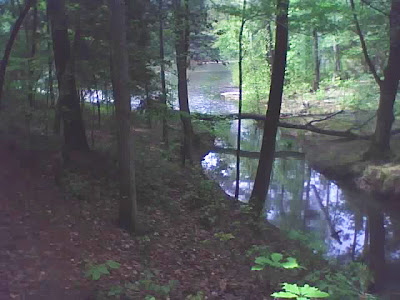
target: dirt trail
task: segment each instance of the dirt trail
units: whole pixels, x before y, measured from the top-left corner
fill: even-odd
[[[73,225],[67,218],[70,205],[67,206],[62,195],[51,178],[42,167],[45,163],[44,158],[38,153],[23,150],[12,143],[2,140],[0,144],[0,299],[90,299],[90,291],[75,286],[81,279],[81,269],[75,259],[80,250],[78,241],[74,239]]]

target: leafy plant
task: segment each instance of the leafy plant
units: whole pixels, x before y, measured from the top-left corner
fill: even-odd
[[[269,257],[267,256],[260,256],[255,259],[255,263],[257,264],[250,269],[256,271],[262,270],[267,266],[272,266],[272,267],[288,269],[300,268],[300,267],[295,258],[291,257],[286,257],[286,261],[282,261],[283,257],[283,255],[279,253],[272,253]]]
[[[204,293],[201,291],[200,291],[195,294],[197,295],[189,295],[184,299],[187,300],[204,300],[205,298]]]
[[[85,274],[86,277],[90,277],[93,280],[98,280],[100,279],[102,275],[109,275],[111,269],[117,269],[120,267],[120,263],[117,262],[112,260],[108,260],[103,264],[91,264],[89,265]]]
[[[215,237],[219,239],[220,241],[225,242],[235,238],[235,236],[234,235],[230,233],[225,233],[221,232],[219,233],[215,233],[214,236]]]
[[[310,285],[306,284],[302,287],[300,287],[296,284],[283,283],[283,291],[273,293],[273,294],[270,295],[277,298],[285,298],[285,299],[289,298],[301,300],[306,300],[314,298],[325,298],[329,297],[329,294],[325,292],[319,290],[318,288],[309,286]]]

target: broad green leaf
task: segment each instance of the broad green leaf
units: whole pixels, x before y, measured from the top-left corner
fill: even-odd
[[[298,268],[300,267],[295,258],[291,257],[288,257],[286,262],[283,262],[282,265],[283,268],[288,269]]]
[[[272,261],[276,262],[280,262],[282,260],[283,256],[282,254],[278,253],[275,253],[271,254],[271,257]]]
[[[106,264],[112,269],[116,269],[120,268],[120,263],[117,262],[112,260],[108,260],[107,262],[106,260]]]
[[[255,265],[257,266],[254,266],[250,269],[254,271],[259,271],[264,269],[264,267],[260,265]]]
[[[300,294],[311,298],[324,298],[329,297],[329,294],[325,292],[320,291],[318,288],[309,286],[308,284],[305,284],[304,287],[300,287]]]
[[[261,265],[270,264],[272,261],[268,258],[263,256],[259,256],[261,257],[257,257],[255,260],[255,263]]]
[[[270,295],[273,297],[280,298],[297,298],[298,296],[298,295],[288,292],[276,292]]]
[[[301,295],[301,293],[300,288],[296,285],[298,284],[293,284],[285,283],[284,282],[283,287],[284,290],[297,295]]]
[[[101,276],[101,273],[96,270],[96,272],[95,270],[92,274],[92,279],[95,280],[99,280]]]
[[[97,271],[101,274],[110,274],[108,269],[106,265],[102,264],[103,265],[99,265],[97,269]]]

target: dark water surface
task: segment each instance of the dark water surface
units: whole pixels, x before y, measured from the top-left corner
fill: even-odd
[[[379,204],[379,199],[374,199],[357,191],[353,191],[339,186],[311,168],[305,160],[296,155],[292,157],[275,158],[271,184],[265,204],[266,217],[270,222],[284,230],[288,230],[292,236],[299,236],[299,232],[304,233],[308,244],[328,257],[342,261],[349,261],[369,252],[372,263],[381,264],[386,260],[388,266],[394,266],[400,262],[400,218],[398,213],[386,209]],[[228,68],[219,64],[207,64],[189,72],[189,90],[190,108],[192,112],[215,114],[237,113],[237,101],[222,100],[219,93],[232,90],[232,75]],[[202,163],[205,173],[220,184],[227,194],[234,195],[235,188],[236,158],[234,151],[236,148],[237,120],[217,126],[218,137],[215,143],[219,150],[207,154]],[[240,174],[240,201],[247,202],[252,189],[258,162],[257,153],[261,146],[262,131],[253,120],[242,120],[242,150],[248,151],[241,157]],[[292,151],[303,152],[295,140],[278,132],[277,151]],[[391,279],[395,278],[384,270]],[[400,275],[397,287],[400,289]]]

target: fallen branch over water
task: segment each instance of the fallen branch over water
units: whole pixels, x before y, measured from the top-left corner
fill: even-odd
[[[277,158],[283,158],[304,159],[305,157],[305,153],[294,151],[276,151],[274,157]],[[228,154],[236,155],[237,153],[237,149],[233,148],[214,147],[211,151],[212,152]],[[241,150],[240,152],[240,156],[243,157],[259,159],[259,157],[260,153],[258,152]]]
[[[353,133],[351,130],[355,128],[350,128],[344,131],[324,129],[312,125],[313,123],[327,120],[338,114],[344,111],[340,111],[335,113],[327,115],[325,118],[311,121],[306,124],[296,124],[284,122],[279,121],[278,126],[283,128],[303,130],[325,135],[334,136],[352,139],[365,140],[370,140],[372,137],[372,135],[365,135]],[[217,115],[199,114],[195,113],[193,117],[199,120],[211,121],[234,120],[239,118],[238,114]],[[264,121],[266,117],[263,115],[246,113],[242,113],[241,119],[250,119],[258,121]],[[392,131],[391,135],[400,134],[400,128]],[[289,116],[292,117],[310,117],[310,115],[306,115],[300,116]]]

